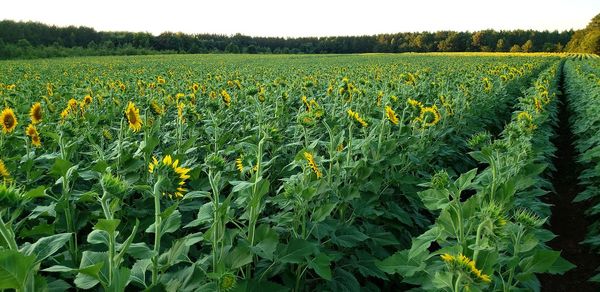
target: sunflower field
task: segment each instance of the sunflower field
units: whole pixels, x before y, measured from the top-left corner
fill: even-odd
[[[546,244],[555,237],[546,224],[552,213],[544,197],[552,195],[553,143],[558,112],[559,78],[564,73],[574,118],[581,163],[589,168],[581,178],[588,188],[576,200],[594,200],[589,216],[600,214],[598,158],[600,154],[597,117],[600,97],[600,64],[597,58],[579,60],[556,54],[520,54],[366,55],[281,56],[239,55],[100,57],[0,62],[0,97],[3,102],[0,117],[0,289],[11,291],[401,291],[539,291],[538,274],[563,274],[575,266]],[[600,247],[600,226],[593,224],[586,243]]]

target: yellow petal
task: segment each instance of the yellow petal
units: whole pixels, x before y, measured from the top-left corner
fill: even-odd
[[[163,164],[167,165],[171,165],[172,163],[172,159],[170,155],[166,155],[163,160]]]

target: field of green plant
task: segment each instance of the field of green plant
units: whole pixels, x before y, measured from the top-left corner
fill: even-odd
[[[73,289],[100,291],[421,291],[539,291],[538,274],[562,274],[576,267],[546,244],[555,237],[546,223],[553,214],[545,197],[554,196],[552,181],[555,127],[558,113],[559,80],[564,71],[581,165],[587,167],[580,180],[588,187],[576,200],[596,202],[587,212],[595,219],[600,212],[599,148],[600,59],[578,60],[561,55],[423,54],[371,55],[272,56],[208,55],[79,58],[0,62],[0,97],[3,102],[0,117],[0,288],[19,291],[63,291]],[[600,225],[591,225],[587,243],[600,247]]]

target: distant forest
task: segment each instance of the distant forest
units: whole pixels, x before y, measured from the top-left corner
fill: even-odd
[[[387,52],[391,53],[402,52],[562,52],[575,35],[582,39],[586,34],[585,30],[577,31],[539,31],[529,30],[458,32],[450,31],[402,33],[361,36],[311,37],[288,38],[274,37],[253,37],[237,34],[232,36],[212,34],[189,34],[166,32],[156,36],[148,33],[132,32],[104,32],[81,26],[56,27],[36,22],[17,22],[3,19],[0,23],[0,59],[21,59],[96,55],[130,55],[166,53],[237,53],[260,54],[311,54]],[[599,20],[597,15],[590,25]],[[577,47],[570,51],[578,51]]]

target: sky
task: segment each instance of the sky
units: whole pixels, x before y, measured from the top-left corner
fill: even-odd
[[[360,1],[316,0],[293,1],[279,0],[223,0],[219,1],[167,0],[128,0],[7,0],[1,5],[0,20],[7,19],[18,21],[35,21],[58,26],[79,25],[91,27],[100,31],[122,31],[147,32],[157,35],[165,31],[189,33],[212,33],[230,35],[237,33],[252,36],[270,36],[291,37],[314,36],[369,35],[384,33],[451,30],[460,31],[529,29],[540,30],[563,30],[584,28],[591,19],[600,12],[600,0],[548,0],[544,1],[510,0],[489,1],[463,0],[446,1],[440,0],[413,0],[409,1],[373,0]]]

